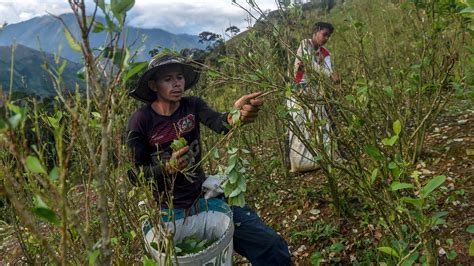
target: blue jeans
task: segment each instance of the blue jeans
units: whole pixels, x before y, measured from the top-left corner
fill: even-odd
[[[242,208],[232,205],[233,216],[235,227],[233,242],[235,251],[249,260],[253,266],[268,265],[291,265],[291,260],[287,244],[275,231],[268,227],[252,209],[246,205]]]

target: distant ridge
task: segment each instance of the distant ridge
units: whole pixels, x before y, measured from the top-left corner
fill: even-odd
[[[14,43],[23,45],[33,49],[40,50],[57,55],[61,45],[61,56],[75,62],[80,62],[81,55],[70,48],[64,36],[63,26],[59,20],[51,16],[34,17],[29,20],[14,24],[8,25],[0,31],[0,45],[7,46]],[[183,34],[174,34],[161,29],[142,29],[134,27],[126,27],[123,36],[127,36],[128,44],[136,43],[131,47],[134,49],[139,48],[139,52],[136,59],[140,61],[145,61],[149,59],[148,52],[159,45],[167,48],[180,50],[183,48],[204,48],[204,45],[199,43],[199,36]],[[76,37],[79,36],[79,29],[72,13],[60,15],[61,17],[71,30]],[[102,46],[106,36],[105,32],[90,34],[90,41],[93,47],[98,47]],[[145,43],[141,44],[142,36],[146,36]],[[103,22],[105,18],[97,17],[98,21]]]
[[[56,66],[55,60],[53,55],[48,53],[40,52],[22,45],[16,45],[14,52],[13,82],[12,91],[23,96],[37,96],[42,97],[55,95],[53,83],[48,73],[41,66],[46,63],[52,66]],[[11,60],[12,46],[0,46],[0,83],[3,93],[9,92],[11,68]],[[82,65],[68,60],[62,75],[69,90],[73,90],[76,83],[81,83],[76,74]],[[60,58],[60,64],[66,59]]]

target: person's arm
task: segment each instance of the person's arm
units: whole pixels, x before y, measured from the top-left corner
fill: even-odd
[[[145,132],[147,131],[146,126],[148,122],[147,109],[143,108],[133,114],[129,121],[127,129],[128,133],[127,138],[127,144],[132,153],[135,170],[129,170],[128,175],[131,182],[135,185],[139,180],[139,175],[143,170],[144,180],[152,180],[159,181],[168,176],[174,174],[185,167],[186,164],[182,156],[186,153],[189,147],[187,146],[180,150],[173,152],[169,160],[156,162],[157,161],[152,159],[151,151],[149,149],[148,140]],[[174,160],[173,166],[168,162]]]
[[[216,111],[209,107],[207,103],[202,100],[201,98],[195,97],[197,108],[198,115],[201,122],[209,128],[218,133],[227,133],[229,130],[229,124],[227,119],[228,113],[226,112],[222,113]]]
[[[135,171],[129,171],[128,173],[130,181],[135,184],[139,181],[138,178],[140,172],[143,171],[144,176],[145,180],[155,180],[157,181],[164,178],[164,164],[152,165],[151,159],[148,154],[147,147],[147,139],[143,134],[136,131],[129,131],[127,142],[128,146],[132,153],[133,157],[133,162],[135,166]]]
[[[331,59],[329,55],[327,57],[326,55],[324,62],[325,60],[325,69],[327,69],[328,73],[328,74],[333,82],[338,83],[340,82],[340,78],[338,74],[333,71],[332,66]]]
[[[295,81],[296,83],[300,83],[302,81],[304,74],[304,67],[302,59],[303,57],[303,50],[305,45],[304,44],[304,39],[300,44],[297,50],[295,59],[294,64],[294,75]]]
[[[137,172],[131,171],[128,172],[128,176],[133,184],[137,184],[139,180],[137,173],[143,172],[144,180],[150,180],[159,181],[167,176],[173,175],[186,168],[189,164],[190,157],[185,156],[189,150],[189,146],[186,146],[178,150],[173,152],[170,159],[161,161],[159,164],[153,164],[147,151],[146,138],[143,134],[135,131],[130,131],[128,137],[128,145],[132,152],[135,166]],[[174,163],[170,162],[174,161]]]
[[[326,70],[330,73],[329,74],[333,72],[332,68],[331,59],[329,55],[324,58],[325,69],[328,69]]]
[[[230,130],[229,125],[233,125],[234,121],[232,121],[232,115],[227,112],[223,113],[217,112],[211,108],[200,98],[196,97],[198,113],[200,121],[205,125],[211,129],[218,133],[226,133]],[[263,105],[263,101],[259,99],[254,99],[263,93],[261,92],[257,92],[255,93],[247,94],[238,99],[234,104],[234,108],[239,109],[240,113],[240,119],[242,123],[250,123],[254,121],[258,114],[259,107]]]

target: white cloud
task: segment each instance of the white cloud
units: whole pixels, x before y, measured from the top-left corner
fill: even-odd
[[[161,28],[168,31],[178,33],[198,34],[203,31],[210,31],[222,34],[226,28],[232,25],[239,27],[243,30],[249,25],[247,12],[232,3],[232,0],[176,0],[171,3],[167,1],[137,0],[134,7],[130,12],[129,21],[129,25],[150,28]],[[275,0],[261,0],[257,2],[263,10],[270,9],[275,9]],[[246,7],[248,6],[245,0],[241,0],[237,2]]]
[[[28,20],[32,18],[33,16],[33,14],[31,13],[26,12],[22,12],[19,14],[19,18],[22,20]]]
[[[0,23],[6,22],[10,24],[13,24],[39,16],[47,15],[47,12],[57,15],[68,12],[70,12],[70,8],[68,2],[64,0],[24,0],[20,1],[8,0],[0,0]]]
[[[249,17],[246,12],[237,6],[232,4],[232,0],[176,0],[172,1],[158,0],[136,0],[135,5],[129,14],[128,19],[129,24],[136,27],[151,28],[160,28],[175,33],[180,33],[197,34],[203,31],[210,31],[222,34],[226,28],[232,25],[245,29],[250,23],[245,20]],[[0,24],[5,21],[11,24],[20,22],[38,16],[46,15],[48,12],[57,15],[71,11],[67,0],[0,0]],[[262,10],[275,9],[276,5],[274,0],[256,0],[257,4],[261,7]],[[93,7],[93,0],[86,0],[86,6]],[[236,1],[245,7],[249,7],[245,0]]]

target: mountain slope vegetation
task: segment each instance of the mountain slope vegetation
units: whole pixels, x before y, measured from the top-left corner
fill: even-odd
[[[63,62],[65,66],[61,76],[66,82],[70,90],[74,90],[77,83],[83,85],[82,81],[77,78],[77,73],[82,67],[82,65],[65,59],[56,57],[51,54],[35,50],[22,45],[16,45],[13,51],[11,46],[0,46],[0,85],[4,93],[8,92],[10,88],[11,65],[12,52],[14,60],[13,69],[13,75],[12,90],[15,94],[14,98],[21,97],[42,97],[54,95],[56,94],[53,81],[43,66],[47,65],[59,67]]]

